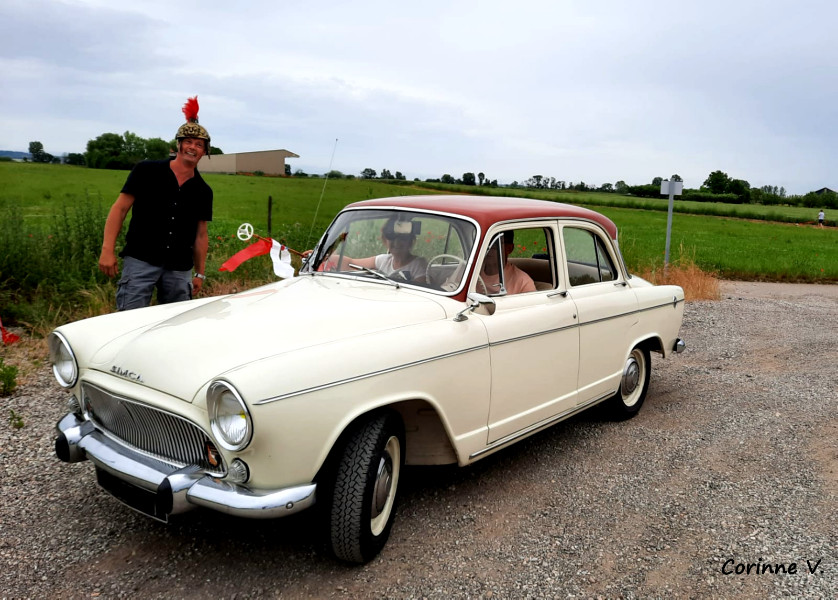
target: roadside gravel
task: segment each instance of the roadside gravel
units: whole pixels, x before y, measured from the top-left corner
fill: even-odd
[[[270,522],[245,521],[198,509],[165,526],[135,514],[98,489],[90,463],[63,465],[53,456],[53,426],[65,411],[63,395],[46,367],[34,374],[12,397],[3,399],[0,426],[0,598],[302,598],[834,598],[838,583],[838,440],[836,379],[838,360],[838,286],[779,287],[724,283],[721,301],[688,303],[682,333],[688,351],[666,360],[655,357],[652,384],[642,413],[628,422],[614,424],[593,410],[466,468],[407,468],[400,510],[390,541],[380,557],[364,567],[347,567],[329,558],[318,540],[316,512]],[[796,565],[796,573],[724,574],[742,563]],[[8,418],[10,408],[22,416],[26,427],[14,429]]]

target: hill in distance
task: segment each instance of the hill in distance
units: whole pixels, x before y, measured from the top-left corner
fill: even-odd
[[[17,159],[30,158],[30,154],[27,152],[12,151],[4,150],[0,150],[0,156],[9,157],[13,159]]]

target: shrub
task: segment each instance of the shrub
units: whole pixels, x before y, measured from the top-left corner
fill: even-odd
[[[25,221],[16,205],[10,205],[0,216],[0,303],[4,308],[4,315],[12,322],[31,321],[45,310],[56,311],[64,304],[73,304],[78,301],[77,294],[82,290],[106,283],[108,279],[97,270],[106,211],[102,204],[89,200],[85,202],[65,204],[51,222],[41,228],[35,227]],[[34,303],[40,304],[35,311]]]
[[[18,368],[13,365],[5,365],[2,357],[0,357],[0,396],[7,396],[13,393],[17,386],[17,379]]]
[[[715,202],[736,204],[740,204],[744,202],[743,198],[731,193],[714,194],[706,191],[690,189],[685,189],[682,198],[686,200],[701,202]]]

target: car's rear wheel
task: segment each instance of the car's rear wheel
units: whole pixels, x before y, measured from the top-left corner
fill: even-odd
[[[626,359],[620,383],[620,388],[608,401],[610,410],[616,419],[625,419],[633,417],[640,409],[645,399],[650,382],[651,366],[650,353],[646,348],[635,347]]]
[[[404,463],[404,428],[398,415],[394,413],[382,413],[361,424],[349,437],[338,460],[330,510],[330,530],[332,550],[337,557],[348,562],[365,563],[375,557],[383,547],[388,539],[395,515],[399,477]]]

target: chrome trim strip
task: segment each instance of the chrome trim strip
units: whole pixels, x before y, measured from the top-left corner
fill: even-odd
[[[581,326],[589,325],[620,318],[653,310],[670,306],[674,303],[668,300],[667,302],[657,305],[640,309],[638,309],[623,313],[589,321],[578,324]],[[679,299],[676,303],[681,303],[685,301],[684,299]]]
[[[253,403],[255,405],[267,404],[296,396],[366,379],[380,375],[389,373],[420,365],[486,348],[490,345],[485,344],[448,353],[376,371],[304,389],[260,400]]]
[[[583,404],[569,409],[563,412],[536,423],[493,442],[483,449],[473,453],[469,457],[469,459],[474,459],[515,441],[520,438],[531,434],[548,427],[558,421],[563,420],[613,395],[616,392],[612,391],[594,398]]]
[[[574,324],[543,331],[532,333],[525,335],[498,341],[490,342],[491,347],[519,341],[530,339],[563,331],[581,326],[577,323]]]

